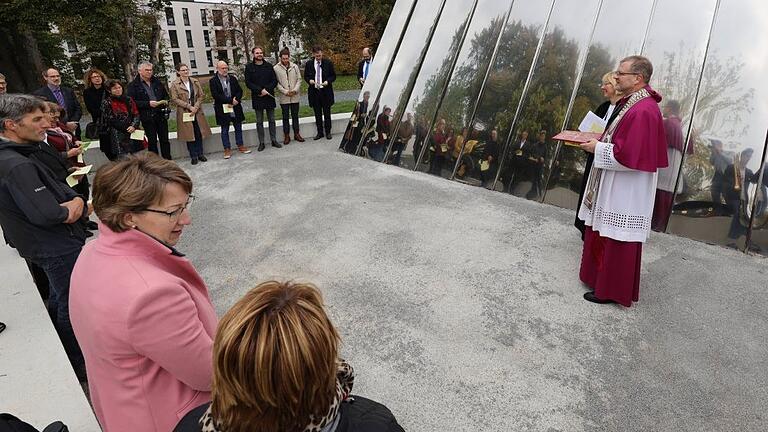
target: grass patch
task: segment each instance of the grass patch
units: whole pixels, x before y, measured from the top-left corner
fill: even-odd
[[[332,114],[341,113],[351,113],[354,109],[356,101],[352,100],[350,101],[343,101],[335,103],[331,109]],[[250,106],[249,101],[246,101],[244,107],[245,123],[256,123],[256,118],[255,112]],[[299,112],[299,117],[314,117],[314,113],[311,107],[307,106],[301,106]],[[177,125],[174,112],[168,122],[169,126],[169,132],[177,132]],[[216,123],[215,114],[211,113],[205,116],[211,127],[215,127]],[[281,121],[281,111],[279,105],[275,111],[276,121],[279,128]]]
[[[333,84],[334,91],[360,90],[360,86],[356,75],[338,75],[336,80]],[[205,94],[204,98],[204,102],[209,103],[213,102],[208,82],[209,78],[200,78],[201,85]],[[251,95],[250,91],[245,84],[244,78],[238,78],[244,93],[243,95],[243,99],[246,103],[251,99]],[[306,95],[308,90],[308,84],[303,79],[300,92],[302,95]]]

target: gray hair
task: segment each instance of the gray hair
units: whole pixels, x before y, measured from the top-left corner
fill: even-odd
[[[625,58],[620,61],[620,63],[631,62],[631,66],[630,68],[631,72],[636,73],[642,76],[645,83],[649,83],[653,72],[653,67],[651,61],[647,58],[643,56],[638,55],[634,55]]]
[[[25,115],[32,113],[38,110],[46,111],[45,101],[33,96],[20,94],[4,94],[0,96],[0,133],[5,132],[5,121],[10,120],[16,122],[20,122]]]
[[[138,69],[142,68],[144,66],[148,66],[153,67],[153,64],[151,62],[147,61],[141,61],[138,65]]]
[[[6,78],[4,74],[0,73],[0,79],[5,80]]]

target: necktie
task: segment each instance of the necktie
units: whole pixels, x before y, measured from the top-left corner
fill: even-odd
[[[322,83],[321,64],[320,62],[316,62],[316,74],[315,81],[317,85],[323,84]]]
[[[58,104],[62,107],[66,109],[66,108],[63,96],[61,92],[60,88],[56,88],[53,92]]]
[[[370,62],[368,61],[366,61],[364,65],[363,78],[366,79],[368,74]]]

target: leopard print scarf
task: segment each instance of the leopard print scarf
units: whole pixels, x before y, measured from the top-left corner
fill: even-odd
[[[319,418],[311,418],[309,424],[304,428],[303,432],[320,432],[326,427],[335,421],[339,411],[341,403],[349,397],[354,383],[354,370],[350,364],[341,358],[338,364],[336,387],[336,394],[326,416]],[[225,432],[217,421],[213,418],[210,405],[199,421],[202,432]]]

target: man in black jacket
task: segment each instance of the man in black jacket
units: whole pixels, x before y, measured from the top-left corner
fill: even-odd
[[[153,75],[153,65],[145,61],[138,65],[138,75],[127,85],[127,93],[136,103],[148,143],[148,150],[158,155],[158,140],[160,145],[160,153],[164,159],[172,160],[169,140],[167,114],[169,113],[168,106],[169,96],[167,90],[160,80]]]
[[[50,292],[48,311],[74,369],[80,378],[84,378],[84,360],[70,323],[68,301],[71,272],[84,243],[85,233],[81,219],[87,216],[89,211],[84,199],[65,184],[54,178],[52,172],[41,163],[30,156],[39,151],[38,143],[44,139],[49,118],[43,102],[34,97],[25,95],[2,95],[0,99],[0,223],[7,243],[16,249],[20,255],[42,268],[49,280]]]
[[[272,147],[281,148],[283,145],[277,142],[275,117],[274,112],[276,105],[274,94],[275,89],[277,86],[277,78],[273,66],[264,60],[263,48],[257,46],[252,49],[253,61],[245,67],[246,86],[251,90],[252,100],[252,106],[256,113],[257,131],[260,144],[257,151],[263,151],[265,148],[264,140],[263,113],[266,109],[269,125],[269,130]]]
[[[82,110],[77,98],[72,89],[61,85],[61,76],[58,70],[50,67],[43,72],[43,77],[46,82],[46,85],[33,92],[34,95],[43,97],[50,102],[56,103],[65,109],[66,113],[65,117],[60,120],[66,124],[69,130],[79,136],[79,121],[82,115]]]
[[[304,74],[305,81],[309,84],[308,95],[308,101],[314,112],[316,123],[317,135],[313,138],[316,140],[320,139],[325,135],[328,139],[332,139],[331,132],[331,107],[334,103],[334,94],[332,85],[336,78],[334,66],[330,60],[323,58],[323,52],[321,46],[314,46],[312,49],[314,59],[306,62]]]
[[[242,123],[244,120],[244,115],[241,100],[242,102],[243,91],[235,75],[229,73],[228,63],[222,61],[218,61],[217,66],[217,73],[209,80],[209,85],[214,104],[214,109],[217,123],[221,128],[221,136],[224,149],[224,158],[228,160],[231,156],[231,147],[229,137],[229,128],[230,124],[234,125],[236,144],[240,153],[247,154],[252,152],[244,145],[242,129]]]

